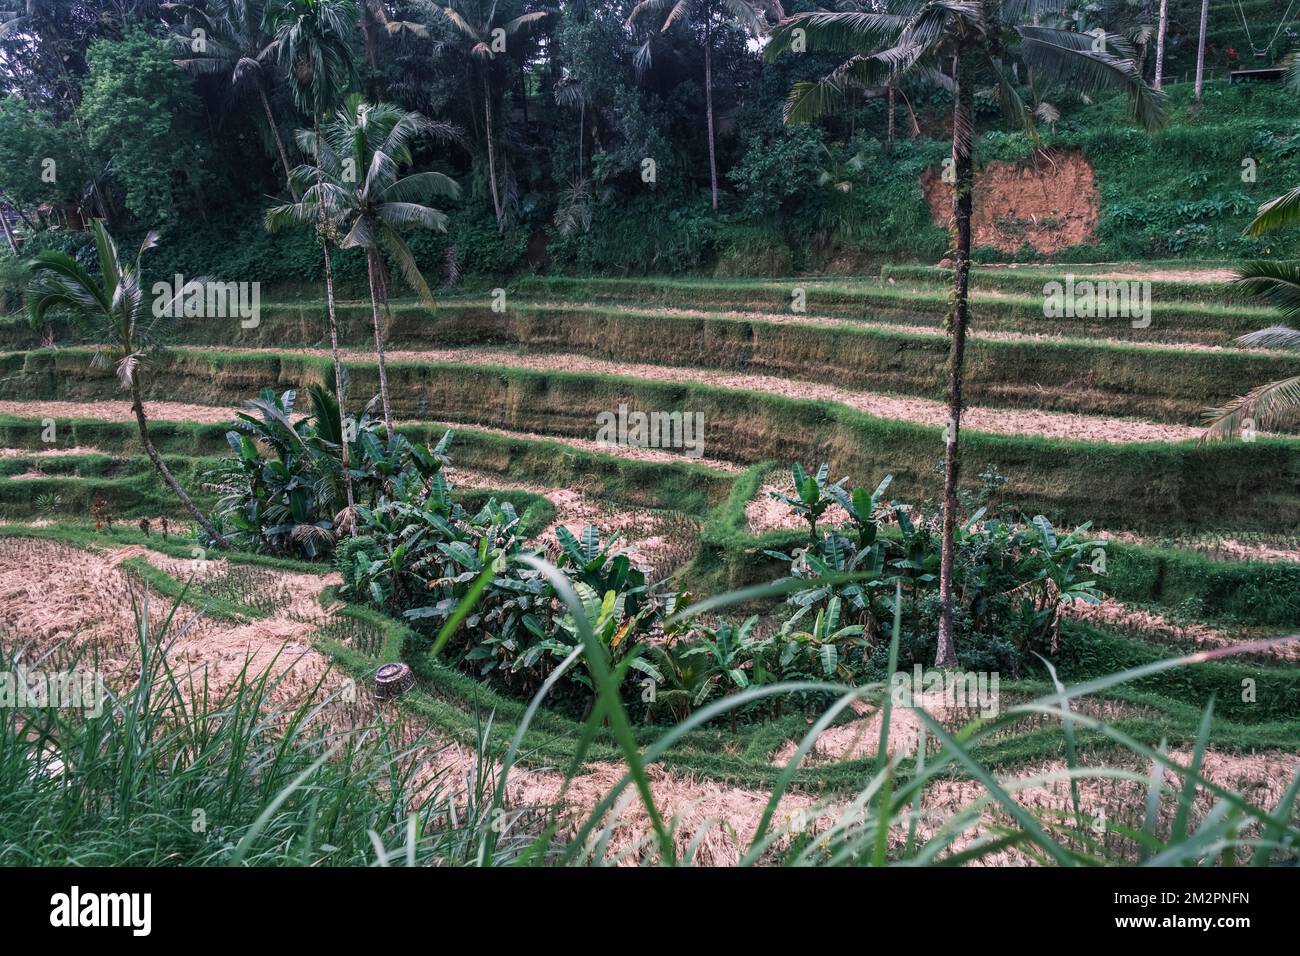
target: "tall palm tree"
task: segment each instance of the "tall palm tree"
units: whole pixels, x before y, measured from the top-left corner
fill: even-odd
[[[1300,415],[1300,376],[1293,376],[1259,386],[1222,407],[1206,411],[1204,438],[1232,437],[1239,434],[1248,418],[1261,430],[1295,421]],[[1244,264],[1233,280],[1244,292],[1279,308],[1287,320],[1300,319],[1300,261],[1253,261]],[[1256,218],[1247,228],[1246,234],[1257,236],[1273,230],[1300,223],[1300,186],[1260,205]],[[1300,352],[1300,332],[1285,325],[1276,325],[1238,337],[1237,342],[1243,345]]]
[[[483,98],[485,136],[490,190],[499,232],[504,232],[505,218],[496,172],[492,68],[498,57],[506,52],[505,44],[508,39],[548,15],[548,11],[528,12],[507,21],[499,21],[497,0],[486,5],[483,0],[448,0],[448,4],[439,11],[457,30],[467,46],[466,55],[478,64]]]
[[[626,24],[630,29],[642,14],[654,14],[662,17],[659,33],[666,32],[675,22],[696,19],[704,21],[704,47],[706,118],[712,204],[714,210],[718,209],[718,184],[715,141],[715,123],[713,103],[712,64],[713,35],[715,16],[730,21],[757,38],[767,30],[766,14],[770,12],[779,20],[785,16],[779,0],[669,0],[639,0],[629,14]],[[651,63],[651,37],[637,51],[635,62],[638,71],[644,71]]]
[[[67,253],[47,249],[38,253],[31,265],[32,283],[27,296],[27,308],[33,323],[43,323],[50,310],[65,310],[92,332],[96,339],[105,342],[95,354],[94,363],[100,367],[114,367],[119,383],[131,393],[132,406],[145,452],[167,485],[218,548],[230,547],[181,487],[153,445],[142,397],[141,376],[150,356],[161,344],[169,309],[161,310],[161,317],[146,303],[141,278],[141,260],[143,253],[157,244],[156,232],[148,232],[133,263],[123,263],[116,246],[101,219],[91,223],[99,269],[98,277]]]
[[[950,229],[954,275],[950,309],[945,324],[951,339],[947,386],[948,424],[945,433],[943,525],[940,583],[941,613],[936,667],[956,664],[953,630],[953,572],[958,501],[959,453],[964,356],[969,317],[969,286],[973,197],[974,95],[977,82],[990,82],[997,90],[1003,109],[1034,135],[1035,114],[1022,100],[1015,80],[1018,63],[1035,71],[1037,80],[1065,83],[1085,92],[1117,87],[1130,93],[1137,119],[1150,128],[1163,122],[1163,96],[1148,87],[1126,41],[1107,34],[1099,45],[1093,35],[1020,23],[1024,19],[1061,10],[1066,0],[915,0],[899,13],[845,12],[808,12],[784,20],[773,32],[767,51],[769,59],[793,49],[849,54],[848,59],[821,80],[796,83],[785,104],[786,122],[806,122],[838,109],[853,85],[877,86],[891,78],[941,71],[953,92],[952,139],[953,202]]]
[[[197,75],[218,75],[229,80],[229,91],[236,96],[252,89],[257,95],[269,130],[272,136],[287,180],[291,168],[285,146],[273,113],[267,93],[276,48],[271,34],[267,32],[266,0],[218,0],[206,9],[186,7],[186,26],[192,30],[196,26],[204,30],[204,42],[196,48],[192,35],[177,36],[174,42],[194,55],[174,61],[182,68]]]
[[[278,207],[268,213],[268,223],[301,222],[310,217],[327,217],[343,235],[338,244],[343,248],[360,248],[366,251],[380,389],[386,428],[391,438],[393,431],[380,308],[388,309],[389,262],[395,263],[404,280],[426,305],[432,303],[432,293],[401,232],[413,227],[446,232],[447,214],[428,204],[438,198],[456,198],[459,194],[458,183],[441,173],[429,171],[400,176],[400,169],[413,163],[409,145],[420,135],[454,136],[454,128],[390,104],[369,105],[354,94],[322,132],[299,131],[299,144],[316,162],[296,169],[293,178],[307,189],[302,203]]]
[[[319,118],[333,109],[356,72],[350,50],[348,27],[357,13],[353,0],[270,0],[266,16],[277,58],[288,75],[295,104],[312,117],[314,131],[319,129]],[[299,213],[314,208],[316,215],[314,226],[321,246],[326,284],[327,314],[340,423],[342,468],[350,526],[355,537],[354,502],[347,426],[345,419],[346,397],[338,343],[338,332],[331,248],[338,238],[327,215],[327,204],[318,197],[302,197],[291,170],[288,179]],[[303,221],[271,210],[267,215],[268,228],[276,229],[286,221]]]

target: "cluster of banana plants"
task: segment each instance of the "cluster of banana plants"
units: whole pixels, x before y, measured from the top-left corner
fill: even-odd
[[[863,645],[856,657],[864,665],[901,599],[904,623],[914,632],[905,647],[919,647],[933,630],[941,555],[937,516],[884,498],[893,478],[887,475],[872,493],[861,487],[849,488],[847,479],[831,482],[826,464],[811,474],[797,462],[790,470],[795,494],[771,493],[809,524],[808,543],[787,552],[769,550],[764,553],[785,563],[792,578],[818,582],[794,591],[789,598],[799,620],[811,609],[856,630],[832,641],[841,651],[818,651],[837,666],[817,676],[850,679],[843,652]],[[959,617],[964,634],[980,647],[995,639],[1014,656],[1002,662],[1014,671],[1026,653],[1056,651],[1062,610],[1073,601],[1095,603],[1103,597],[1094,569],[1104,558],[1105,543],[1088,537],[1088,524],[1060,536],[1044,516],[1007,521],[978,508],[957,534],[954,579],[961,610]],[[786,655],[787,668],[794,665],[799,655]],[[803,645],[826,645],[803,638]]]
[[[344,474],[344,441],[336,396],[316,383],[307,388],[309,411],[299,413],[296,389],[278,394],[266,387],[237,416],[226,436],[232,454],[202,476],[205,482],[221,494],[211,517],[213,526],[228,542],[242,548],[315,560],[331,556],[339,540],[352,531],[361,510],[373,509],[380,500],[430,495],[446,457],[451,431],[433,448],[414,443],[397,433],[388,436],[382,422],[373,415],[374,400],[349,425],[347,474],[350,478],[355,507],[347,509]]]

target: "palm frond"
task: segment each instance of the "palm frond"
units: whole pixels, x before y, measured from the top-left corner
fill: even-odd
[[[434,197],[458,198],[460,194],[460,186],[455,180],[439,172],[430,171],[409,175],[397,180],[380,194],[380,199],[385,202],[422,202]]]
[[[445,233],[447,225],[447,215],[440,210],[417,203],[405,202],[388,202],[377,206],[377,217],[384,224],[395,229],[402,229],[413,226]]]
[[[1237,337],[1236,342],[1242,345],[1300,352],[1300,331],[1281,325],[1275,325]]]
[[[1259,236],[1266,232],[1300,223],[1300,185],[1285,193],[1263,204],[1258,208],[1256,217],[1246,229],[1246,235]]]
[[[1237,272],[1232,280],[1233,286],[1247,295],[1261,299],[1280,310],[1288,320],[1300,317],[1300,260],[1285,260],[1281,261],[1253,261],[1245,263]]]
[[[1206,431],[1202,439],[1228,438],[1240,434],[1246,421],[1252,421],[1257,430],[1266,430],[1282,424],[1291,424],[1300,414],[1300,375],[1262,385],[1222,407],[1205,412]]]
[[[1014,28],[1021,38],[1018,51],[1024,62],[1039,71],[1046,79],[1087,92],[1095,92],[1107,89],[1122,89],[1129,93],[1133,103],[1134,116],[1145,126],[1153,129],[1163,125],[1165,117],[1165,99],[1163,93],[1152,88],[1144,81],[1136,61],[1093,50],[1093,35],[1044,27],[1018,26]],[[1107,35],[1106,42],[1124,47],[1123,38]]]
[[[772,30],[765,51],[765,58],[771,62],[779,55],[791,50],[797,39],[803,39],[805,52],[861,53],[888,36],[900,34],[910,24],[911,14],[889,14],[815,11],[797,14],[784,20]]]
[[[394,232],[386,231],[382,237],[382,243],[388,255],[397,265],[398,269],[407,285],[416,293],[422,304],[432,307],[433,295],[410,249],[400,236]]]

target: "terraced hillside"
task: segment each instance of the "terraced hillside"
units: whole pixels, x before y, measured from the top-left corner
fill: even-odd
[[[892,473],[891,498],[917,507],[937,497],[942,449],[943,274],[919,267],[899,267],[859,282],[525,279],[504,292],[443,299],[435,309],[396,304],[388,330],[388,373],[398,431],[428,444],[454,430],[448,477],[466,508],[494,498],[514,504],[527,537],[556,551],[560,526],[618,532],[648,573],[702,595],[779,578],[778,553],[797,547],[807,534],[771,494],[789,490],[788,466],[795,460],[871,488]],[[1097,576],[1105,601],[1075,606],[1061,626],[1054,664],[1061,680],[1074,684],[1189,652],[1218,652],[1300,630],[1300,434],[1261,435],[1250,441],[1200,443],[1199,412],[1257,382],[1297,373],[1295,355],[1236,349],[1230,339],[1273,318],[1227,301],[1214,268],[1156,273],[1151,326],[1042,318],[1042,270],[983,269],[977,275],[964,450],[967,491],[992,507],[1045,515],[1059,529],[1091,521],[1108,545]],[[480,743],[480,714],[493,712],[492,739],[508,744],[528,702],[428,655],[429,635],[367,608],[334,601],[332,568],[269,555],[203,553],[197,573],[187,520],[138,449],[135,417],[112,371],[93,364],[94,346],[59,324],[38,333],[13,320],[0,328],[0,503],[6,523],[0,563],[11,581],[40,548],[173,597],[198,573],[184,600],[213,617],[246,623],[223,647],[269,653],[286,646],[308,647],[360,681],[385,660],[406,659],[420,683],[393,708],[465,746]],[[218,496],[205,477],[230,450],[225,423],[258,389],[297,390],[334,381],[319,302],[266,305],[256,329],[232,321],[179,321],[174,343],[148,368],[144,394],[158,451],[206,510]],[[1259,645],[1248,653],[1149,675],[1085,697],[1080,712],[1104,716],[1132,737],[1185,754],[1195,745],[1206,700],[1215,699],[1204,773],[1237,788],[1272,787],[1296,768],[1300,683],[1296,645]],[[689,816],[682,840],[719,813],[743,825],[809,726],[801,711],[766,719],[692,729],[661,761],[654,785]],[[859,786],[881,736],[878,712],[842,712],[798,772],[791,808]],[[1058,721],[1032,714],[975,745],[983,765],[1008,773],[1060,770],[1068,750]],[[599,416],[619,408],[703,414],[703,449],[611,447],[597,442]],[[560,766],[582,735],[582,720],[560,708],[542,711],[525,736],[527,763]],[[351,395],[377,391],[375,359],[367,349],[369,303],[347,302],[339,311]],[[1120,783],[1087,785],[1084,803],[1140,828],[1141,803]],[[595,796],[618,750],[602,738],[569,800]],[[1003,678],[1004,706],[1052,691],[1048,674],[1028,671]],[[321,607],[271,627],[289,585],[323,594]],[[936,806],[969,799],[979,788],[956,772],[927,793]],[[1070,793],[1058,783],[1024,791],[1021,800],[1040,811],[1065,807]],[[36,595],[11,585],[0,613],[10,626],[31,613]],[[916,752],[919,724],[900,714],[887,746]],[[1076,746],[1101,760],[1115,753],[1113,740],[1082,730]],[[708,844],[716,862],[735,859],[738,848],[721,835]],[[648,745],[662,729],[649,713],[637,738]],[[939,716],[954,731],[974,714],[955,709]]]

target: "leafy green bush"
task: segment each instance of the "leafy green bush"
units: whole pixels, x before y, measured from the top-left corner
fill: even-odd
[[[895,613],[900,611],[907,629],[905,667],[928,660],[938,622],[937,588],[940,559],[939,516],[881,501],[893,477],[888,477],[871,493],[830,480],[827,464],[812,476],[797,462],[791,470],[796,495],[771,492],[809,524],[809,543],[788,553],[770,550],[763,553],[788,565],[791,578],[815,582],[788,597],[801,616],[811,608],[822,609],[832,623],[843,615],[860,629],[844,636],[866,636],[852,666],[847,653],[824,652],[837,663],[822,675],[851,681],[873,670],[871,650]],[[986,517],[988,509],[980,507],[957,534],[954,570],[958,656],[964,666],[989,665],[986,669],[1018,673],[1030,652],[1054,653],[1058,646],[1062,608],[1074,601],[1096,603],[1101,597],[1088,562],[1104,544],[1087,538],[1087,524],[1062,538],[1043,515],[1013,523]],[[842,511],[838,527],[817,526],[834,505]],[[819,644],[826,636],[820,614],[808,640]],[[888,518],[896,525],[897,536],[879,536],[879,524]]]

